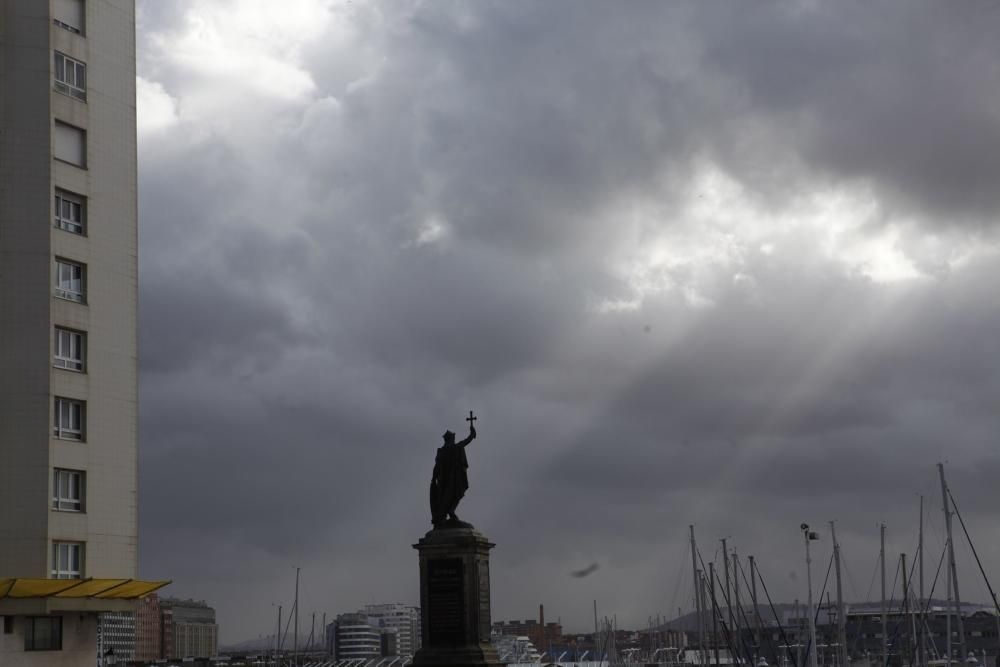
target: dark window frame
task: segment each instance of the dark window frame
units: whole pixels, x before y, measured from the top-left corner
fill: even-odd
[[[83,102],[87,101],[87,67],[86,63],[57,50],[54,51],[53,66],[54,90]]]
[[[87,264],[64,257],[55,256],[54,297],[87,306]],[[73,269],[79,269],[79,290],[74,290],[69,287],[75,279],[73,275]],[[61,278],[62,267],[66,267],[69,271],[69,280],[65,283],[60,282]]]
[[[87,442],[87,401],[63,396],[55,396],[53,402],[53,437],[60,440],[68,440],[78,442]],[[72,428],[74,406],[78,408],[79,422],[79,429]],[[62,418],[63,414],[62,403],[68,404],[67,415],[68,423],[63,423]]]
[[[87,217],[88,197],[59,187],[54,187],[54,226],[66,232],[83,236],[87,236]],[[79,213],[79,221],[72,218],[73,206],[76,206]],[[63,209],[66,204],[71,217],[63,217]]]
[[[62,651],[63,620],[62,616],[27,616],[25,626],[25,651]],[[48,641],[46,645],[38,645],[43,642],[36,638],[36,627],[42,623],[49,624]]]

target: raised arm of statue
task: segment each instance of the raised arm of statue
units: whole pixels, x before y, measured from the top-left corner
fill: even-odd
[[[468,445],[471,441],[475,439],[477,434],[474,426],[470,428],[470,432],[469,436],[465,439],[457,443],[460,446],[464,447]]]

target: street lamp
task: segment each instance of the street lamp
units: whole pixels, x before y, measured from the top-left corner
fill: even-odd
[[[810,530],[808,524],[803,523],[799,526],[803,533],[805,545],[807,572],[807,578],[808,594],[807,598],[809,619],[810,639],[810,650],[809,657],[811,667],[817,667],[817,646],[815,622],[815,618],[813,606],[811,580],[811,566],[810,541],[819,539],[818,534]]]

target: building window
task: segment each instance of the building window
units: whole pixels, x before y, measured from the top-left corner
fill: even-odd
[[[62,616],[45,616],[43,617],[25,617],[25,651],[62,650]]]
[[[83,372],[85,366],[85,335],[79,332],[56,327],[55,336],[54,366],[64,369]]]
[[[86,68],[85,64],[59,52],[54,52],[55,82],[54,86],[57,91],[71,96],[86,102]]]
[[[85,476],[85,472],[61,469],[55,469],[53,476],[53,491],[52,508],[59,511],[82,512],[84,507],[83,503]]]
[[[85,433],[85,402],[64,398],[56,398],[54,402],[54,434],[56,438],[83,441]]]
[[[85,234],[86,198],[61,190],[56,189],[54,199],[54,211],[55,227],[75,234]]]
[[[85,25],[85,4],[84,0],[55,0],[53,3],[53,20],[54,24],[64,29],[77,34],[83,34]]]
[[[83,564],[83,544],[76,542],[53,542],[52,555],[52,566],[51,577],[57,579],[77,579],[82,578]]]
[[[81,303],[85,303],[85,265],[63,259],[56,259],[56,282],[55,293],[57,297]]]
[[[86,133],[83,129],[55,120],[53,140],[54,157],[58,160],[86,169]]]
[[[14,618],[11,616],[3,616],[3,634],[13,634],[14,630]]]

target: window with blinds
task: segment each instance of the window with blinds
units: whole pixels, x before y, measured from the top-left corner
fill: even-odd
[[[53,5],[53,22],[60,27],[76,34],[83,34],[85,27],[85,0],[54,0]]]
[[[53,146],[55,159],[63,161],[81,167],[86,167],[86,134],[84,130],[68,124],[56,121],[54,129]]]

